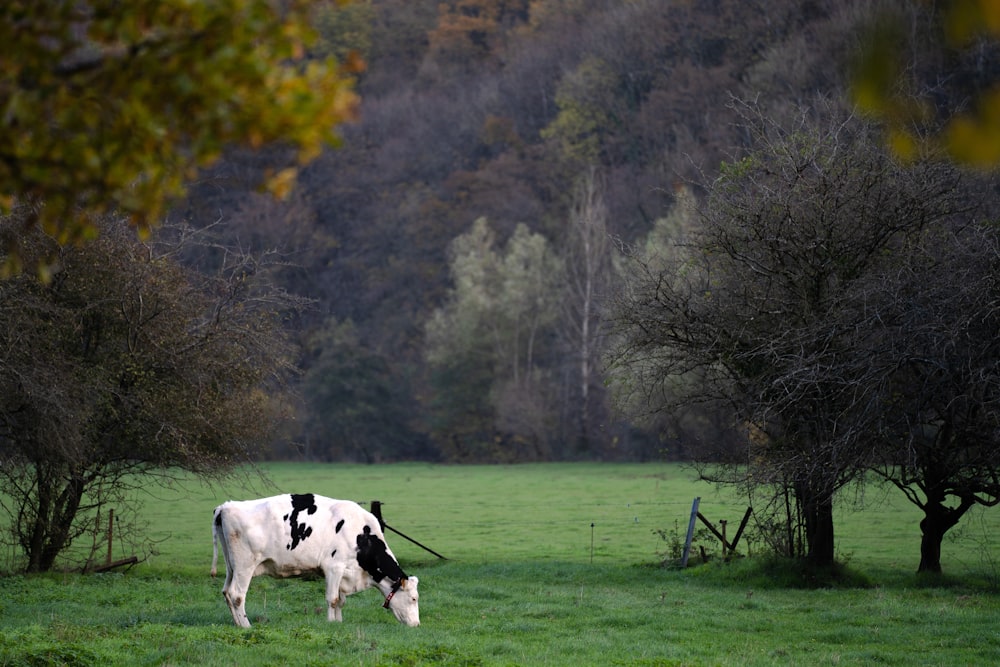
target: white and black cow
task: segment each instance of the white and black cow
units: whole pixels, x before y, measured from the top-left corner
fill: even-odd
[[[226,566],[226,580],[222,591],[236,624],[242,627],[251,627],[245,609],[245,599],[252,577],[264,574],[276,577],[288,577],[306,574],[322,574],[325,578],[329,621],[342,621],[342,605],[346,596],[376,585],[385,597],[384,607],[390,610],[401,623],[414,627],[419,625],[417,577],[408,577],[403,571],[386,543],[379,523],[375,516],[353,502],[332,499],[312,494],[286,494],[257,500],[227,502],[214,509],[213,542],[221,546]]]

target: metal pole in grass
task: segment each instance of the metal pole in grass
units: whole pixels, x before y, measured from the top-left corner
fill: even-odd
[[[595,525],[593,521],[590,525],[591,529],[591,543],[590,560],[590,564],[593,565],[594,551],[594,531]]]
[[[700,501],[700,497],[696,497],[693,502],[686,538],[681,561],[681,567],[684,568],[687,566],[691,545],[693,538],[695,523],[698,513],[698,509]]]
[[[106,565],[110,566],[112,562],[112,548],[113,540],[114,518],[114,510],[109,508],[107,535],[107,546]]]

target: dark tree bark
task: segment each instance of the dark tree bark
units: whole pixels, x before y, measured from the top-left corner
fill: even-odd
[[[30,547],[26,549],[27,561],[26,572],[46,572],[53,568],[58,557],[70,544],[79,531],[74,530],[74,525],[86,486],[86,480],[78,475],[73,475],[59,488],[53,479],[41,495],[37,513],[34,518],[34,525],[30,532],[32,537]],[[58,491],[58,495],[53,498],[52,491]],[[38,464],[37,468],[45,468],[45,464]]]
[[[948,507],[944,502],[944,496],[928,499],[923,508],[925,513],[924,517],[920,522],[921,533],[920,562],[918,568],[918,573],[933,573],[938,574],[942,573],[941,558],[941,546],[945,534],[959,522],[962,517],[976,502],[971,498],[963,498],[957,507]]]
[[[807,548],[806,559],[815,566],[828,566],[834,564],[835,556],[834,523],[833,514],[833,496],[828,492],[820,492],[806,483],[795,484],[795,493],[801,504]]]

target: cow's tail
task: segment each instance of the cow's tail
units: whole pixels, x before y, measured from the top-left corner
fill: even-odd
[[[217,575],[217,565],[221,526],[221,515],[222,505],[215,507],[213,515],[212,529],[213,547],[213,555],[210,573],[213,578]]]

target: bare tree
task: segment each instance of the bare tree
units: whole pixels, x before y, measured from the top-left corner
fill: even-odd
[[[575,377],[577,390],[571,393],[578,403],[567,411],[575,416],[576,428],[575,438],[579,451],[592,451],[595,430],[591,422],[598,415],[604,412],[600,366],[604,340],[601,328],[603,304],[607,298],[612,275],[611,256],[611,241],[607,227],[607,211],[603,198],[603,183],[596,170],[592,168],[581,178],[576,187],[569,216],[568,240],[565,260],[566,272],[566,298],[562,300],[561,334],[570,351],[570,357],[576,365]]]
[[[777,126],[756,107],[736,104],[755,149],[744,158],[725,165],[703,208],[703,227],[680,258],[665,270],[640,269],[616,311],[615,330],[622,336],[615,360],[629,371],[627,378],[655,409],[668,410],[680,402],[726,400],[756,437],[747,438],[738,470],[747,485],[791,491],[805,536],[805,555],[819,566],[834,560],[833,502],[836,491],[856,478],[873,460],[875,445],[871,430],[880,420],[880,406],[871,390],[890,371],[882,359],[859,359],[856,344],[872,318],[859,289],[873,273],[914,244],[924,230],[968,209],[959,187],[960,176],[950,165],[927,162],[905,168],[887,156],[869,127],[825,105],[803,112],[794,126]]]
[[[28,273],[0,281],[0,509],[8,515],[10,535],[23,554],[27,571],[46,571],[89,528],[111,498],[124,502],[129,490],[149,484],[149,479],[179,469],[218,476],[245,462],[266,439],[272,420],[268,394],[279,389],[292,364],[282,329],[282,317],[303,303],[267,286],[263,260],[237,250],[226,252],[213,275],[187,271],[175,258],[181,247],[206,239],[181,228],[164,228],[158,241],[140,242],[125,220],[109,217],[98,222],[102,236],[84,246],[60,248],[39,230],[25,234],[21,252],[57,253],[60,267],[47,283]],[[20,224],[16,214],[2,222],[8,231]]]
[[[866,298],[877,318],[866,341],[859,341],[858,355],[883,360],[879,365],[893,370],[880,386],[881,438],[885,445],[874,469],[900,489],[912,503],[922,510],[919,572],[940,573],[942,537],[973,507],[1000,504],[1000,325],[996,286],[1000,277],[1000,238],[991,224],[971,224],[952,229],[931,229],[916,251],[890,266],[871,286]]]

